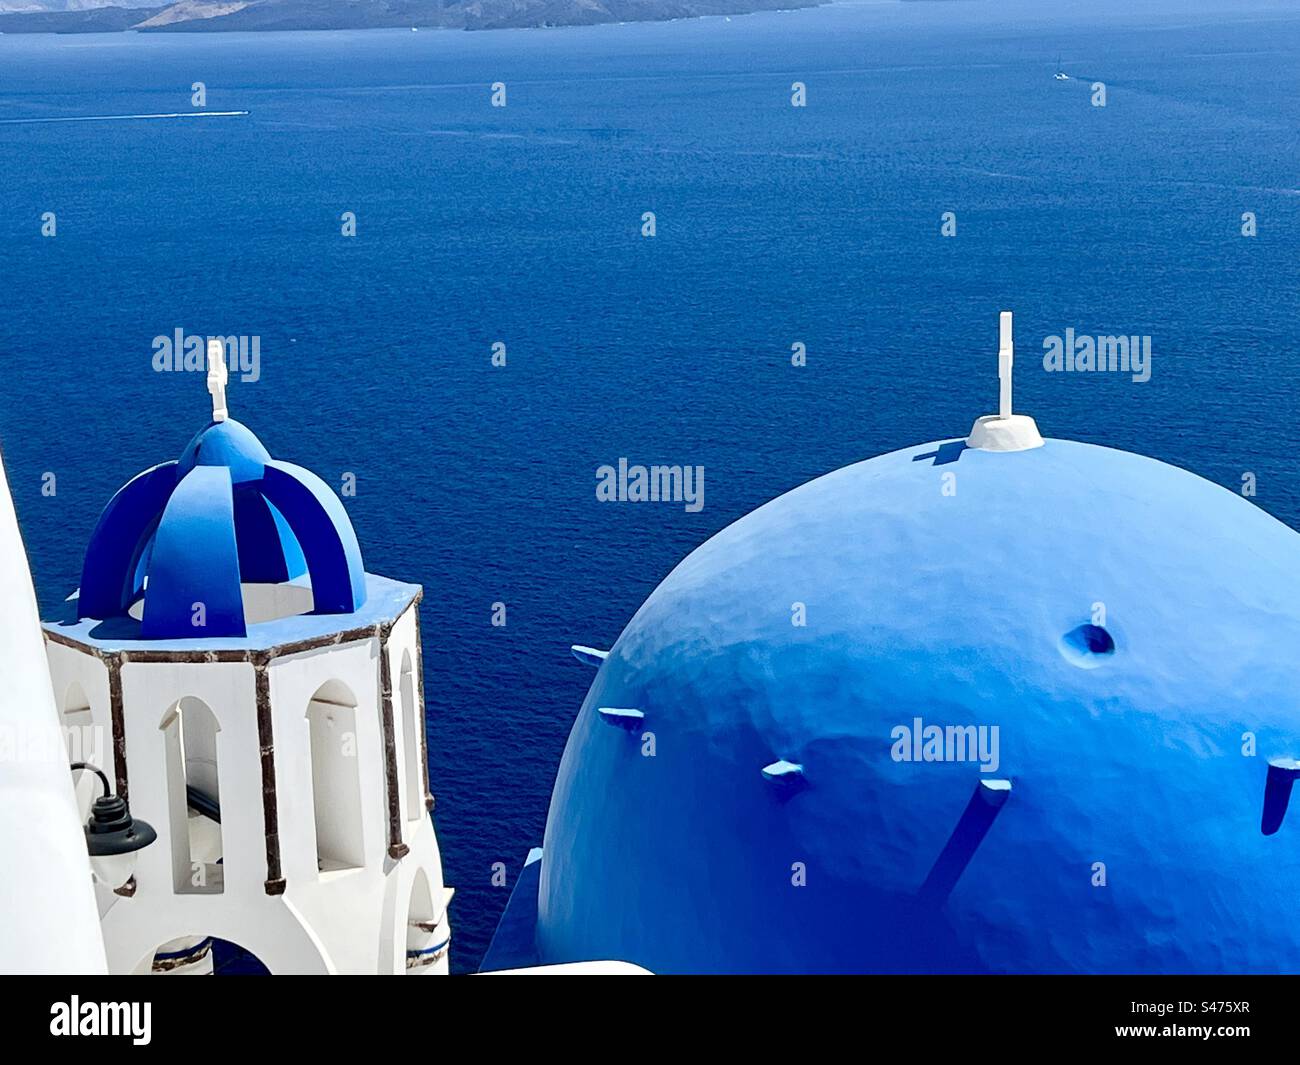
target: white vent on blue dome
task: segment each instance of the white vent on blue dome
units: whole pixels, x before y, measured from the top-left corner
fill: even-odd
[[[607,724],[629,732],[635,730],[645,718],[645,714],[639,709],[625,708],[602,707],[597,710],[601,720]]]
[[[582,645],[571,645],[571,651],[575,658],[579,661],[597,668],[607,659],[610,652]]]

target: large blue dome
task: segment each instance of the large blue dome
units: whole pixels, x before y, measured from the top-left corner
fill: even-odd
[[[215,421],[193,438],[178,460],[145,470],[117,492],[102,513],[86,553],[78,601],[79,618],[103,619],[127,616],[143,599],[139,636],[144,639],[188,639],[247,635],[243,587],[309,580],[313,614],[354,613],[366,601],[364,568],[354,529],[340,499],[309,470],[273,459],[252,432],[236,420]]]
[[[952,442],[913,448],[851,466],[800,487],[723,530],[682,562],[640,608],[601,666],[567,743],[551,802],[541,866],[536,937],[541,962],[617,957],[662,972],[728,971],[1256,972],[1300,969],[1300,810],[1283,817],[1300,742],[1300,537],[1241,497],[1175,467],[1106,448],[1053,440],[1034,450],[994,454]],[[990,757],[926,761],[920,743],[929,726],[984,729]],[[939,745],[932,753],[955,758],[961,747]]]

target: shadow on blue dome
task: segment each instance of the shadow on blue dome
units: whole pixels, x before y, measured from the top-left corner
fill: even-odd
[[[246,583],[282,583],[306,576],[308,571],[302,548],[283,514],[261,494],[261,485],[234,485],[233,490],[234,518],[237,535],[241,578]]]

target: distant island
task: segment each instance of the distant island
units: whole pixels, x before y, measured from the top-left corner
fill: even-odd
[[[615,22],[656,21],[820,6],[828,0],[345,0],[187,0],[155,6],[120,6],[88,0],[0,0],[0,33],[199,32],[325,30],[410,27],[476,30],[590,25]]]

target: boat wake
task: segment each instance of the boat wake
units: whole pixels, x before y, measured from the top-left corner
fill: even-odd
[[[0,124],[32,124],[111,121],[128,121],[160,119],[209,118],[234,117],[246,116],[250,113],[245,109],[240,111],[201,111],[170,113],[85,116],[41,117],[8,119],[0,119]]]

